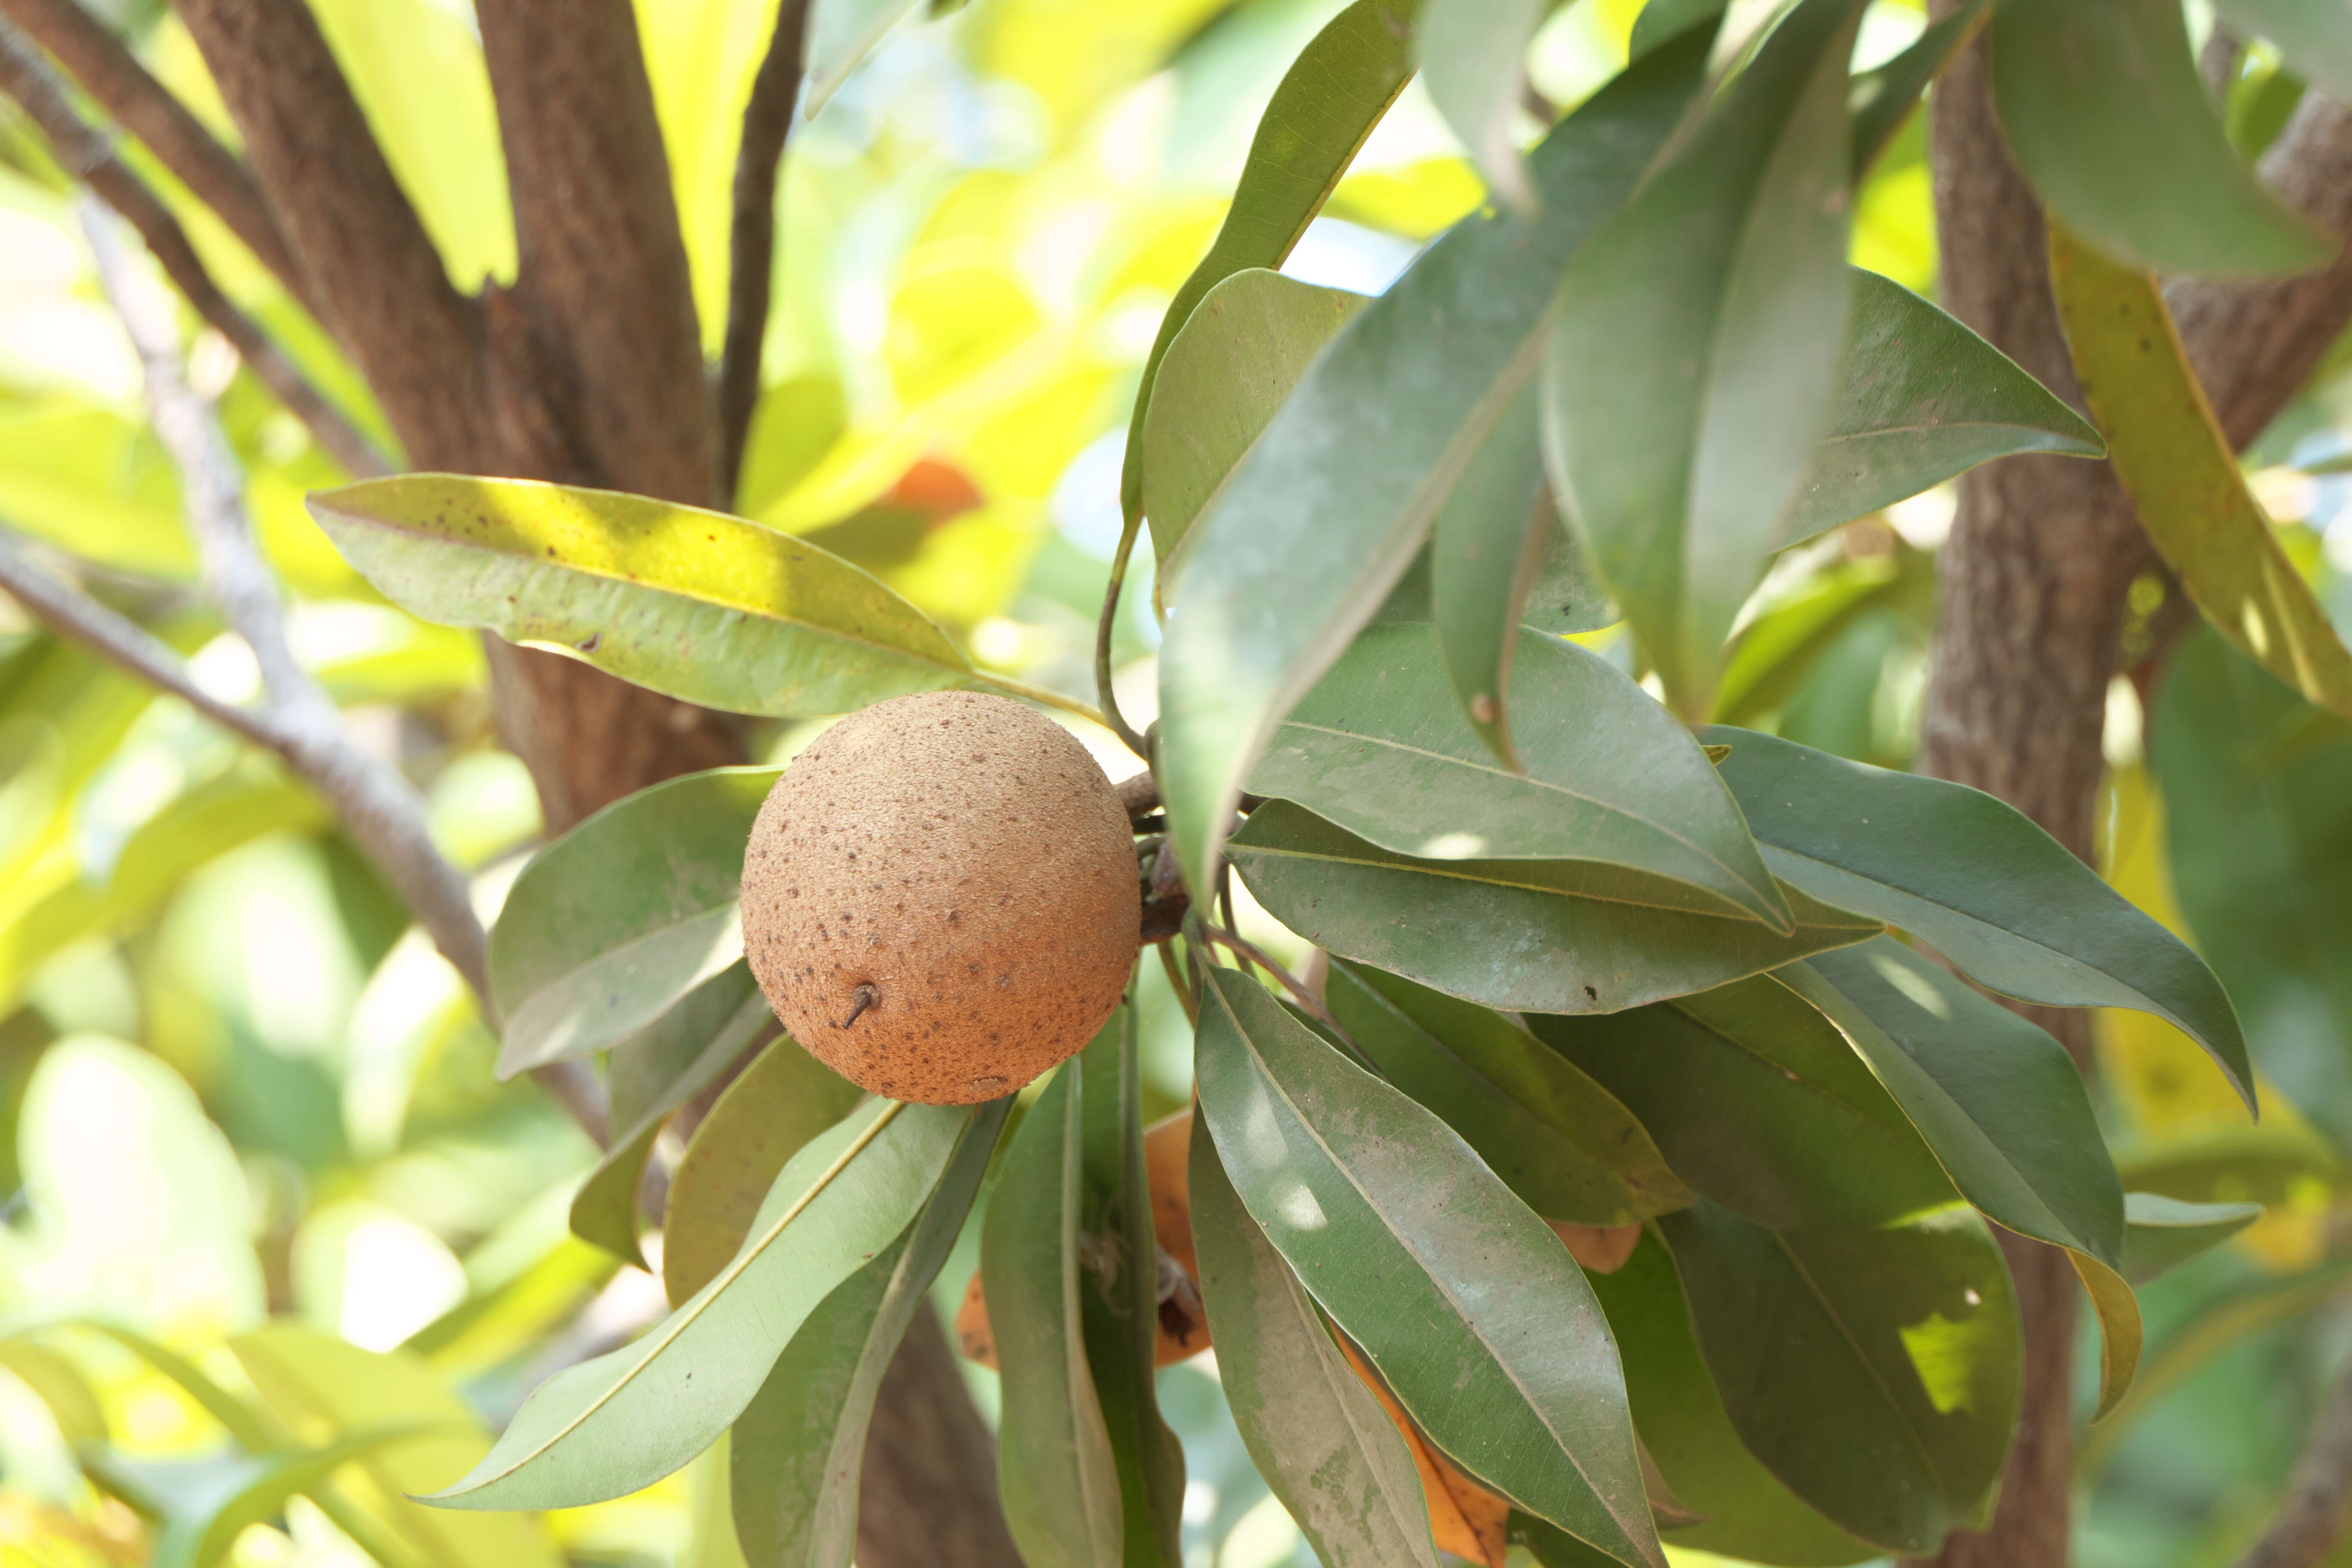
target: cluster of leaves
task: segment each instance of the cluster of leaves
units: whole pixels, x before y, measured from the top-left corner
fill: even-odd
[[[1626,69],[1519,160],[1495,107],[1538,16],[1358,0],[1315,39],[1274,99],[1224,230],[1162,326],[1131,425],[1124,553],[1149,519],[1168,623],[1152,762],[1181,869],[1205,906],[1229,863],[1265,910],[1332,958],[1325,994],[1279,997],[1187,932],[1199,1104],[1186,1199],[1219,1363],[1251,1453],[1327,1563],[1432,1561],[1415,1453],[1507,1504],[1510,1533],[1546,1562],[1658,1563],[1658,1536],[1770,1562],[1924,1552],[1983,1512],[2007,1448],[2019,1382],[2019,1323],[1990,1222],[2068,1250],[2099,1313],[2104,1410],[2126,1395],[2143,1332],[2131,1287],[2234,1232],[2258,1211],[2123,1189],[2074,1067],[2053,1039],[1918,954],[1926,947],[1984,989],[2038,1005],[2141,1009],[2199,1041],[2251,1106],[2253,1079],[2231,1001],[2205,963],[2015,812],[1968,789],[1874,769],[1706,720],[1743,692],[1733,630],[1772,555],[1994,456],[2106,451],[2099,433],[1955,321],[1844,259],[1853,186],[1979,14],[1961,13],[1863,82],[1849,78],[1857,0],[1801,0],[1755,38],[1722,39],[1706,6],[1652,7]],[[1007,1516],[1032,1563],[1174,1562],[1182,1461],[1153,1406],[1154,1237],[1131,1008],[1024,1110],[863,1104],[786,1042],[761,1050],[689,1146],[666,1229],[672,1315],[640,1342],[554,1378],[445,1503],[550,1508],[623,1495],[677,1468],[731,1427],[737,1528],[757,1560],[845,1562],[858,1453],[882,1364],[988,1178],[982,1274],[1006,1394],[1002,1457]],[[2246,496],[2144,272],[2293,269],[2325,254],[2253,186],[2199,99],[2177,7],[2089,0],[1990,19],[2003,121],[2053,213],[2055,279],[2094,407],[2162,549],[2221,631],[2315,701],[2345,704],[2346,652]],[[841,710],[906,691],[988,686],[1072,705],[976,668],[914,605],[815,545],[719,515],[518,482],[421,478],[356,486],[313,500],[321,525],[372,582],[418,616],[560,647],[656,690],[750,713]],[[494,937],[509,1068],[609,1047],[643,1114],[574,1212],[583,1230],[634,1247],[626,1202],[659,1120],[751,1045],[766,1022],[731,926],[736,853],[768,772],[681,780],[611,808],[533,863]],[[1418,60],[1505,200],[1452,228],[1375,300],[1273,273]],[[2105,164],[2157,129],[2179,142],[2163,188],[2117,198]],[[1664,697],[1562,636],[1621,619]],[[1632,1254],[1580,1268],[1558,1227],[1645,1227]],[[1395,1429],[1344,1368],[1358,1351]]]

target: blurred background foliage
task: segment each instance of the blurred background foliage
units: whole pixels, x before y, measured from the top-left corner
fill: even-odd
[[[0,598],[0,1560],[74,1568],[215,1551],[241,1564],[740,1564],[711,1459],[635,1498],[551,1518],[427,1512],[399,1496],[457,1473],[541,1376],[632,1333],[659,1310],[659,1285],[567,1235],[565,1210],[595,1151],[528,1082],[495,1083],[495,1046],[457,980],[304,787],[168,700],[34,627]],[[866,564],[940,619],[980,660],[1042,684],[1088,692],[1092,625],[1117,533],[1120,443],[1138,372],[1170,295],[1208,244],[1265,99],[1336,0],[978,0],[904,24],[791,142],[767,372],[737,509]],[[2352,1242],[2343,1223],[2352,1101],[2352,727],[2317,713],[2200,633],[2161,678],[2119,676],[2110,700],[2106,870],[2123,892],[2201,946],[2233,991],[2270,1080],[2258,1126],[2170,1027],[2137,1013],[2105,1021],[2101,1108],[2129,1187],[2271,1206],[2240,1240],[2147,1289],[2152,1355],[2127,1407],[2095,1430],[2082,1457],[2081,1563],[2186,1568],[2226,1560],[2270,1513],[2313,1404],[2352,1339]],[[141,414],[137,360],[98,289],[64,176],[0,110],[0,521],[189,656],[206,688],[236,700],[257,685],[252,658],[203,606],[173,471]],[[479,646],[393,609],[343,564],[299,505],[340,472],[215,336],[194,335],[191,374],[220,401],[267,550],[298,599],[293,640],[361,738],[426,790],[436,832],[491,911],[540,833],[528,775],[495,742]],[[1717,716],[1894,768],[1914,752],[1948,493],[1934,492],[1796,551],[1756,595]],[[392,161],[463,287],[511,277],[515,250],[491,99],[466,0],[312,0]],[[722,318],[728,190],[739,120],[773,0],[643,0],[640,16],[709,344]],[[1384,121],[1286,269],[1308,280],[1375,293],[1483,191],[1417,86]],[[2352,379],[2341,351],[2249,460],[2291,552],[2352,632],[2352,480],[2327,470],[2352,445]],[[1205,1360],[1168,1371],[1161,1398],[1188,1447],[1187,1563],[1255,1568],[1308,1559],[1238,1446]],[[1922,123],[1916,118],[1860,197],[1854,259],[1925,292],[1937,269]],[[1556,11],[1531,56],[1528,135],[1622,65],[1637,0],[1579,0]],[[179,206],[216,278],[362,420],[379,424],[330,342],[200,206]],[[154,0],[117,0],[109,16],[171,88],[232,135],[189,38]],[[2258,48],[2230,92],[2231,134],[2258,152],[2303,89]],[[1173,996],[1147,967],[1145,1013],[1158,1115],[1188,1092],[1190,1037]],[[286,1500],[237,1446],[350,1443],[321,1501]],[[1139,724],[1151,712],[1150,582],[1139,580],[1118,651],[1123,705]],[[1883,58],[1923,26],[1916,5],[1878,0],[1859,52]],[[825,717],[765,724],[754,750],[786,757]],[[972,1267],[971,1235],[939,1287],[950,1309]],[[1290,958],[1297,940],[1246,910],[1249,933]],[[1133,765],[1107,733],[1083,736],[1116,775]]]

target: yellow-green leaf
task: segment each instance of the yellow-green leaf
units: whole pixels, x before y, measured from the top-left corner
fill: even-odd
[[[2050,226],[2051,270],[2060,311],[2090,410],[2106,437],[2115,467],[2158,552],[2179,577],[2191,600],[2221,634],[2314,703],[2352,717],[2352,657],[2272,532],[2204,396],[2154,278],[2104,257],[2053,222]]]

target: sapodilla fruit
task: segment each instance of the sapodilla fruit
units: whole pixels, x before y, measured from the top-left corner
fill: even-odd
[[[1010,1094],[1082,1047],[1118,1005],[1139,945],[1139,881],[1129,824],[1111,784],[1077,740],[1031,708],[995,695],[943,691],[891,699],[840,721],[797,755],[762,805],[748,843],[740,900],[745,946],[754,977],[793,1038],[836,1072],[879,1096],[924,1103],[965,1105]]]

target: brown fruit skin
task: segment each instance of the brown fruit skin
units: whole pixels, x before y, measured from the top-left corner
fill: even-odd
[[[839,721],[797,755],[763,804],[748,843],[740,899],[746,950],[754,976],[792,1037],[843,1077],[885,1098],[932,1104],[970,1104],[1006,1096],[1083,1047],[1118,1005],[1137,951],[1141,913],[1131,828],[1112,785],[1077,740],[1032,709],[994,695],[947,691],[891,699]]]

